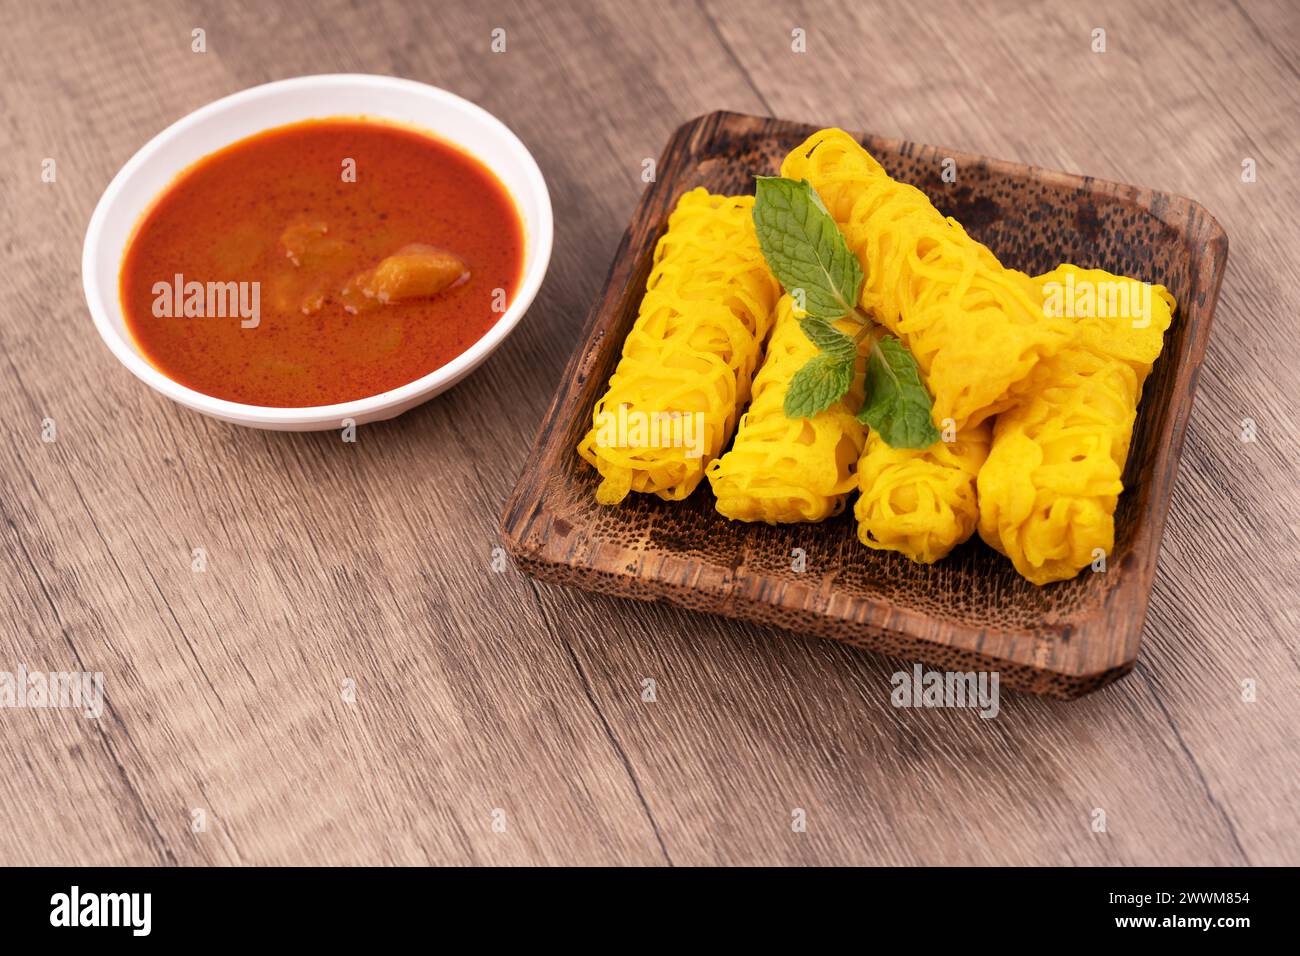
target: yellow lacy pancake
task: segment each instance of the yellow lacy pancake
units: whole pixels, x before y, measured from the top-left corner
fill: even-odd
[[[1176,304],[1166,289],[1104,272],[1065,265],[1035,280],[1042,286],[1046,310],[1074,312],[1078,337],[1072,346],[1042,363],[1029,380],[1029,391],[1019,404],[997,416],[991,453],[979,474],[980,535],[987,543],[1009,557],[1021,575],[1038,585],[1071,578],[1113,548],[1115,511],[1142,386],[1158,356]]]
[[[752,401],[741,419],[732,449],[709,465],[707,472],[721,514],[734,520],[780,523],[820,521],[843,510],[847,495],[856,487],[854,469],[865,439],[865,430],[854,415],[861,402],[862,369],[866,360],[860,360],[857,381],[846,397],[812,418],[791,419],[785,416],[784,401],[791,378],[818,350],[801,329],[790,295],[784,295],[778,303],[775,323],[764,360],[754,380]]]
[[[858,480],[861,494],[855,506],[859,540],[872,549],[898,551],[914,561],[929,564],[946,556],[954,547],[972,537],[979,515],[976,492],[976,477],[989,451],[991,424],[986,422],[957,433],[952,443],[940,441],[924,450],[894,448],[884,443],[876,432],[870,434],[858,465]]]
[[[1033,281],[1023,273],[1004,268],[986,247],[969,236],[958,222],[942,215],[919,188],[893,180],[861,145],[841,129],[823,129],[787,155],[780,172],[787,178],[808,180],[824,202],[860,262],[865,275],[859,305],[898,337],[914,356],[934,398],[933,422],[942,430],[948,423],[960,430],[984,420],[1014,402],[1016,389],[1041,359],[1058,351],[1072,338],[1072,324],[1060,318],[1044,319]]]
[[[732,436],[740,409],[748,402],[752,377],[760,359],[780,289],[764,263],[752,222],[753,197],[725,197],[698,188],[684,195],[669,219],[667,232],[658,244],[645,295],[605,395],[595,405],[592,428],[578,445],[578,453],[603,476],[595,497],[603,504],[617,504],[631,491],[655,494],[668,501],[688,497],[703,477],[706,466],[721,452]]]

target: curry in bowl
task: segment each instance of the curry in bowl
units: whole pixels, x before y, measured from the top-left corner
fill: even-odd
[[[338,404],[383,393],[434,372],[466,351],[502,317],[520,285],[525,250],[524,229],[514,201],[493,172],[462,149],[417,129],[372,119],[336,118],[300,122],[263,131],[207,156],[179,175],[144,214],[127,247],[120,274],[120,298],[128,330],[144,357],[166,377],[206,395],[251,405],[294,408]]]

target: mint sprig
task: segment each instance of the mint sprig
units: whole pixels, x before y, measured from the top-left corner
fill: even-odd
[[[852,361],[856,359],[858,348],[857,342],[853,337],[838,330],[828,321],[807,317],[800,319],[800,326],[806,337],[822,351],[838,358]]]
[[[785,395],[784,412],[789,418],[812,417],[842,399],[852,385],[860,341],[870,335],[872,340],[865,385],[865,401],[857,416],[892,447],[925,448],[941,438],[931,419],[932,402],[913,358],[897,338],[878,334],[871,319],[856,304],[864,278],[862,269],[828,210],[810,183],[779,177],[757,177],[753,216],[759,245],[769,268],[805,315],[799,320],[803,332],[820,351],[793,376]],[[833,324],[848,317],[860,327],[855,335],[844,334]]]
[[[780,177],[757,177],[753,215],[760,247],[770,270],[790,294],[800,297],[795,290],[802,290],[800,309],[813,318],[834,321],[854,310],[863,278],[861,267],[822,201],[807,180],[796,181]]]
[[[864,401],[857,418],[878,433],[884,442],[892,447],[909,448],[926,448],[942,437],[932,422],[930,397],[922,381],[915,361],[898,338],[887,334],[875,341],[868,360]]]
[[[786,416],[792,418],[809,418],[821,412],[839,400],[851,386],[856,372],[856,364],[854,358],[844,359],[823,351],[809,360],[795,373],[787,389],[784,406]]]

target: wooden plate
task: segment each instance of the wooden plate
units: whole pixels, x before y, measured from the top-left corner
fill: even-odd
[[[1131,670],[1136,658],[1179,455],[1228,250],[1228,239],[1214,218],[1193,201],[1164,193],[868,135],[861,141],[894,176],[918,186],[1010,266],[1037,275],[1065,261],[1164,284],[1178,298],[1178,312],[1142,399],[1116,519],[1116,543],[1106,571],[1039,588],[1018,577],[1009,562],[975,538],[931,568],[859,545],[850,512],[822,524],[773,527],[730,522],[718,515],[706,480],[685,503],[632,494],[620,507],[601,507],[593,498],[597,475],[574,450],[610,377],[638,308],[656,242],[678,197],[698,184],[721,193],[753,193],[753,174],[776,174],[781,158],[817,127],[720,111],[689,122],[674,133],[622,243],[502,519],[503,542],[521,569],[547,581],[639,599],[667,599],[683,606],[828,637],[950,670],[999,670],[1003,685],[1069,699],[1094,690]],[[956,161],[956,183],[941,179],[946,158]]]

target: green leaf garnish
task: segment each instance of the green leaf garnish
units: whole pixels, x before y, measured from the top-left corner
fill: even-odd
[[[842,359],[855,360],[857,353],[857,344],[853,337],[842,333],[830,323],[824,320],[807,317],[799,320],[801,328],[807,338],[822,351]]]
[[[819,196],[807,180],[797,181],[781,177],[757,177],[753,215],[758,241],[769,269],[789,294],[795,297],[803,332],[820,351],[793,376],[785,394],[784,409],[787,418],[811,417],[830,407],[850,390],[856,373],[858,342],[875,323],[856,306],[864,277],[860,264]],[[897,338],[886,335],[873,342],[866,373],[864,403],[858,416],[891,447],[926,448],[941,437],[931,420],[932,403],[914,359]],[[856,337],[840,331],[832,324],[846,317],[864,328]]]
[[[802,311],[812,317],[832,321],[843,317],[854,310],[863,278],[862,270],[834,220],[813,188],[806,180],[797,181],[780,177],[757,177],[756,198],[753,214],[759,244],[769,268],[785,289],[797,298]]]
[[[788,418],[809,418],[825,410],[841,398],[852,384],[855,373],[855,356],[839,357],[824,352],[815,356],[795,373],[786,391],[783,410]]]
[[[919,449],[925,448],[942,438],[931,418],[932,401],[921,379],[915,360],[895,336],[883,336],[873,346],[868,362],[864,402],[857,418],[878,432],[884,442],[892,447]]]

